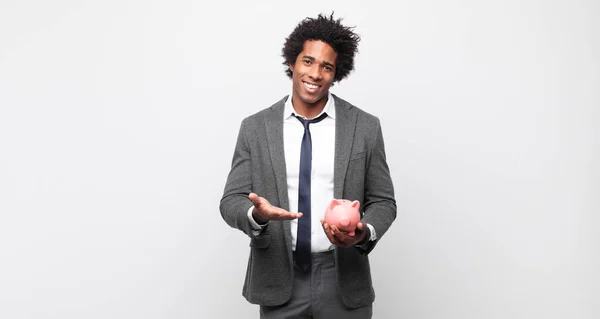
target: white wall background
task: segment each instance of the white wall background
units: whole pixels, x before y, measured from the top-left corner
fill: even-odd
[[[241,298],[241,291],[248,253],[248,239],[222,221],[218,207],[240,121],[290,92],[292,83],[284,76],[280,53],[284,39],[302,18],[334,10],[363,36],[354,74],[331,90],[381,119],[398,202],[398,219],[371,256],[376,293],[375,318],[566,318],[589,319],[600,317],[600,217],[600,128],[600,3],[596,1],[339,1],[297,2],[271,1],[31,1],[0,0],[0,319],[192,318],[258,318],[258,309]]]

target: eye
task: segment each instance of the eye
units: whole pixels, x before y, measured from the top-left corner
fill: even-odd
[[[305,59],[304,61],[303,59],[304,64],[309,65],[311,64],[311,61],[307,59]]]
[[[334,71],[333,70],[333,68],[329,66],[325,66],[324,69],[328,72]]]

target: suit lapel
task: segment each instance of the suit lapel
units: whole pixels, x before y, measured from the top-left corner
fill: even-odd
[[[334,171],[334,198],[341,199],[343,195],[344,184],[346,172],[348,165],[353,142],[357,114],[350,104],[332,94],[335,100],[336,114],[335,152]]]
[[[275,179],[280,207],[286,210],[289,210],[289,202],[287,188],[287,177],[285,159],[283,133],[283,118],[284,104],[287,98],[284,98],[272,106],[266,117],[265,121],[268,146],[271,162],[274,172]],[[283,221],[284,233],[289,246],[291,247],[291,226],[289,221]]]

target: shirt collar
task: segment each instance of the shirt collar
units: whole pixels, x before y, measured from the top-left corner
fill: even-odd
[[[328,100],[326,104],[321,113],[318,114],[315,118],[319,116],[324,113],[327,113],[327,116],[333,119],[335,119],[335,102],[333,97],[331,93],[329,91],[328,93]],[[290,94],[287,99],[284,106],[284,120],[288,118],[297,114],[294,109],[292,103],[292,94]]]

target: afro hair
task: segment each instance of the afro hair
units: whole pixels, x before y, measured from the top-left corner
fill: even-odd
[[[292,78],[292,71],[288,68],[295,63],[297,57],[304,48],[305,42],[309,40],[317,40],[322,41],[328,44],[337,52],[336,71],[334,78],[334,82],[338,82],[348,76],[350,72],[354,70],[354,58],[358,50],[358,44],[360,41],[360,36],[353,32],[354,27],[345,26],[341,24],[342,18],[335,20],[332,13],[329,17],[319,14],[317,18],[306,18],[300,22],[292,32],[286,39],[282,51],[282,55],[284,59],[283,65],[287,67],[285,71],[288,77]]]

